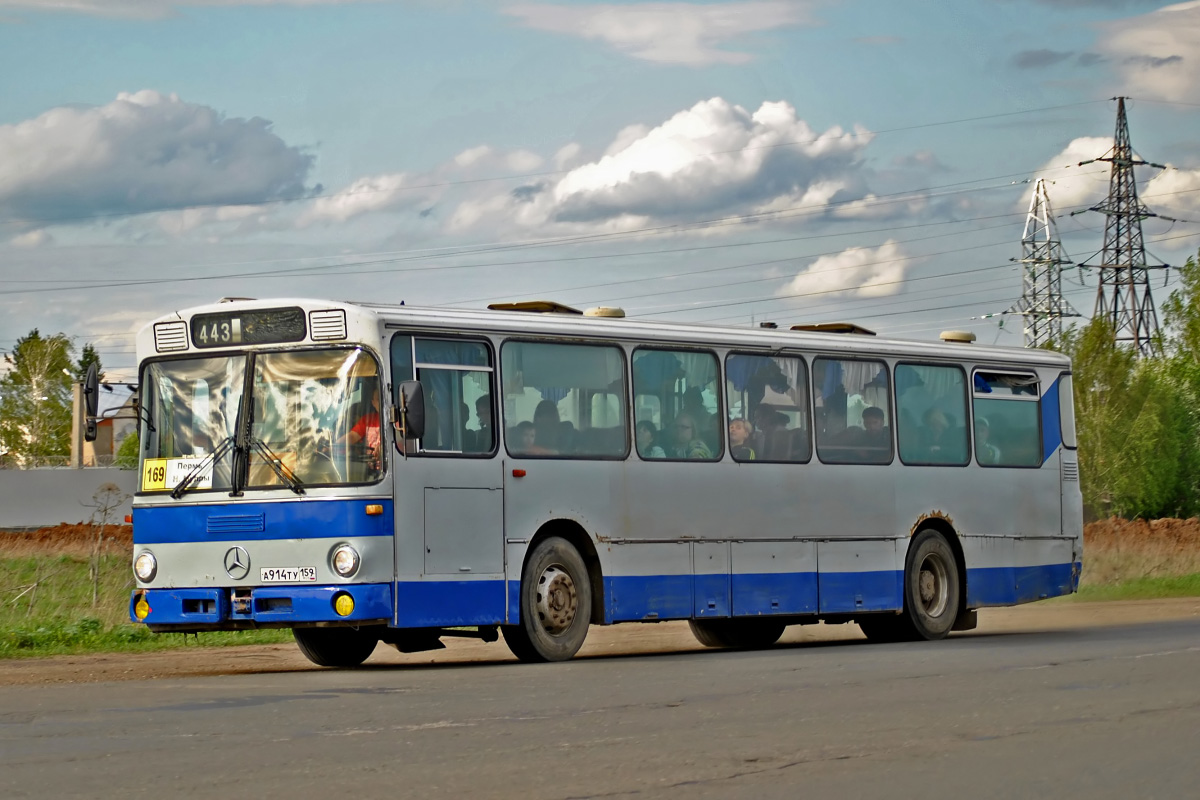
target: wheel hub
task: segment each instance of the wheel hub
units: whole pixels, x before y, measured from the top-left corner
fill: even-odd
[[[557,635],[569,628],[574,620],[578,610],[577,590],[571,577],[565,570],[556,565],[551,565],[543,572],[538,581],[535,607],[541,624],[546,632]]]
[[[939,617],[945,612],[948,601],[948,578],[947,567],[940,557],[934,554],[929,554],[922,563],[918,576],[918,592],[921,603],[927,615],[931,617]]]

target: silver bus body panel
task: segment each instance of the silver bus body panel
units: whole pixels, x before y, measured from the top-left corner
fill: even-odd
[[[907,540],[925,524],[945,524],[958,536],[965,565],[967,607],[1022,602],[1075,588],[1082,552],[1082,514],[1077,482],[1059,478],[1076,454],[1057,443],[1038,468],[991,468],[971,460],[966,466],[905,466],[896,454],[889,465],[823,465],[815,452],[806,464],[737,463],[726,453],[715,462],[649,462],[632,452],[623,460],[515,458],[506,453],[505,426],[497,423],[498,451],[488,459],[416,455],[406,458],[390,446],[387,477],[379,486],[337,490],[338,497],[388,495],[395,500],[394,538],[362,545],[374,557],[352,581],[391,581],[395,591],[393,625],[404,628],[517,623],[518,590],[529,543],[549,525],[572,524],[587,533],[603,574],[603,622],[772,614],[843,616],[900,609]],[[388,343],[392,334],[465,334],[490,340],[496,354],[505,338],[618,343],[628,362],[635,346],[672,344],[710,348],[723,363],[728,352],[840,357],[867,356],[884,359],[892,370],[897,360],[1037,371],[1044,392],[1070,366],[1066,357],[1050,352],[778,330],[772,331],[505,312],[377,306],[306,300],[269,300],[256,307],[299,305],[307,310],[341,308],[347,311],[348,344],[360,343],[378,353],[390,387]],[[224,543],[170,545],[164,552],[177,585],[223,585],[208,562],[231,545]],[[251,542],[261,557],[284,565],[320,554],[324,569],[334,537]],[[138,335],[139,358],[156,357],[151,323]],[[137,498],[142,506],[177,503],[161,495]],[[286,490],[253,493],[256,500],[289,496]],[[1064,568],[1074,574],[1068,587],[1058,577]],[[236,505],[237,500],[204,496],[208,500]],[[216,304],[194,312],[227,310]],[[1058,569],[1049,579],[1041,568]]]

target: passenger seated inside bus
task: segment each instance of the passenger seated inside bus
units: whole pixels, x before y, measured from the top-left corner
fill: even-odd
[[[547,399],[539,402],[535,410],[533,421],[533,425],[535,429],[535,447],[543,454],[552,454],[557,453],[561,450],[562,427],[556,402]]]
[[[958,463],[964,460],[966,439],[964,431],[954,424],[953,418],[935,405],[926,410],[922,417],[921,440],[921,451],[926,459],[934,463]]]
[[[770,461],[792,461],[793,440],[792,431],[788,430],[788,416],[771,405],[764,403],[755,408],[754,422],[761,436],[761,446],[756,454],[758,459]]]
[[[658,436],[658,431],[652,422],[648,420],[642,420],[636,424],[636,440],[638,453],[644,459],[662,459],[667,457],[663,448],[655,443]]]
[[[465,440],[469,445],[469,449],[473,452],[490,452],[494,444],[494,438],[491,411],[491,394],[484,394],[476,399],[475,406],[479,429],[472,431],[468,429]]]
[[[859,457],[865,460],[871,460],[878,457],[884,451],[890,452],[891,440],[890,429],[885,426],[885,414],[883,410],[874,406],[870,406],[862,411],[863,428],[859,434]]]
[[[535,453],[536,441],[536,429],[533,423],[529,421],[522,421],[516,425],[513,429],[510,437],[511,441],[511,448],[514,453]]]
[[[752,444],[753,426],[746,419],[736,418],[729,422],[728,428],[730,453],[735,460],[742,461],[756,460],[756,452]]]
[[[999,449],[989,442],[990,434],[990,423],[986,417],[977,417],[974,425],[976,454],[978,463],[992,465],[1000,463],[1001,457]]]
[[[673,433],[670,451],[671,457],[679,459],[694,459],[711,460],[713,456],[711,449],[697,434],[697,428],[696,419],[687,411],[679,413],[670,427]]]

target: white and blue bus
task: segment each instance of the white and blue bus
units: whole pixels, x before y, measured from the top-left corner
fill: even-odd
[[[722,647],[766,647],[792,624],[854,622],[872,640],[935,639],[975,626],[977,608],[1027,602],[1076,591],[1082,562],[1082,517],[1068,358],[1052,352],[978,346],[961,335],[930,343],[883,338],[855,326],[745,329],[629,320],[617,309],[576,310],[540,301],[468,310],[283,299],[226,301],[171,314],[148,324],[137,336],[141,393],[140,484],[135,498],[132,618],[162,633],[290,627],[304,655],[321,666],[357,666],[383,641],[407,652],[438,648],[446,636],[500,637],[522,661],[558,661],[575,655],[592,624],[687,619],[702,644]]]

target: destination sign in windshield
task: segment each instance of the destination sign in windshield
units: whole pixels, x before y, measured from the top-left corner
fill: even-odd
[[[194,316],[191,323],[192,341],[197,348],[211,348],[244,345],[283,343],[303,341],[306,335],[305,315],[303,309],[295,307],[249,310],[199,314]]]

